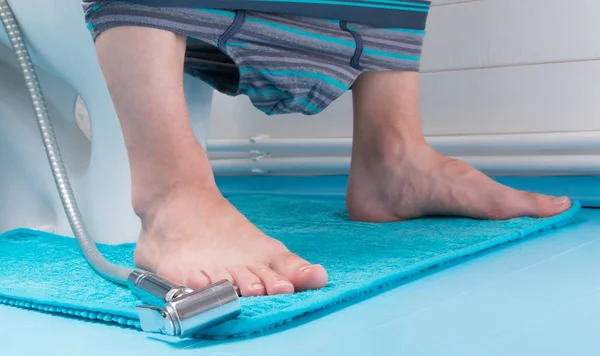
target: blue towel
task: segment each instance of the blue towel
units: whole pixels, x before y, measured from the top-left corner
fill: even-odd
[[[321,290],[278,296],[242,298],[242,316],[205,331],[198,337],[221,338],[245,336],[291,322],[301,315],[363,296],[384,286],[392,287],[426,270],[502,244],[524,238],[540,231],[558,227],[571,222],[581,206],[577,203],[568,211],[556,217],[545,219],[522,218],[504,221],[486,221],[458,218],[430,218],[394,223],[359,223],[348,221],[343,201],[265,196],[231,196],[230,201],[243,213],[266,233],[281,240],[293,251],[311,261],[323,264],[331,276],[328,285]],[[114,285],[95,275],[84,260],[74,239],[22,229],[0,235],[0,303],[110,323],[140,327],[134,309],[138,302],[128,290]],[[115,246],[100,245],[100,249],[109,261],[123,265],[133,266],[134,243]]]

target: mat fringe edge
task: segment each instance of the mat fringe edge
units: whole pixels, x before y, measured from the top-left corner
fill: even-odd
[[[72,316],[96,322],[100,322],[112,324],[117,324],[123,326],[141,329],[139,320],[113,314],[99,312],[83,309],[65,307],[24,300],[0,294],[0,304],[26,309],[38,310],[44,312],[60,316],[65,315]]]

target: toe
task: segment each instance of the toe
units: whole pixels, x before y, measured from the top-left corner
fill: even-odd
[[[207,274],[210,279],[210,283],[213,284],[223,281],[223,280],[227,280],[232,283],[234,287],[239,293],[239,288],[236,284],[236,282],[232,275],[224,268],[220,267],[212,267],[214,268],[206,269]]]
[[[231,270],[231,274],[234,278],[239,289],[241,295],[245,297],[253,296],[257,296],[264,295],[266,291],[264,284],[258,276],[250,271],[249,269],[244,267],[239,267]]]
[[[157,268],[156,274],[160,277],[167,279],[171,283],[193,289],[203,288],[209,285],[211,282],[207,274],[203,271],[199,269],[189,269],[175,268],[171,267],[166,269]]]
[[[292,283],[295,288],[295,291],[301,291],[313,289],[318,289],[323,287],[327,284],[328,276],[324,268],[320,265],[314,265],[292,253],[285,253],[278,256],[271,262],[270,266],[275,272],[284,277]]]
[[[571,206],[571,200],[567,197],[556,197],[539,194],[536,194],[524,192],[520,192],[522,199],[521,199],[525,213],[524,215],[541,218],[554,216],[568,210]]]
[[[188,273],[185,279],[184,286],[192,289],[198,289],[203,288],[212,283],[208,276],[204,271],[200,270],[193,270]]]
[[[555,197],[546,195],[538,194],[533,194],[537,203],[532,215],[538,217],[548,217],[552,216],[557,215],[567,210],[571,207],[571,200],[567,197]]]
[[[267,295],[290,294],[294,292],[294,287],[291,282],[268,267],[264,265],[257,265],[255,266],[251,266],[250,269],[255,275],[259,277],[266,289]]]

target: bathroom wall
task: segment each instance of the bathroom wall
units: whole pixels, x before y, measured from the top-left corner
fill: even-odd
[[[600,27],[597,15],[600,11],[600,2],[592,0],[434,0],[428,24],[428,32],[424,50],[421,83],[421,107],[424,130],[427,135],[462,135],[578,131],[600,130],[600,83],[600,43],[597,39]],[[212,139],[248,138],[258,134],[266,134],[272,137],[350,137],[352,128],[351,115],[351,96],[349,92],[322,114],[311,117],[292,115],[268,117],[252,107],[246,98],[230,98],[219,94],[215,95],[210,135]]]

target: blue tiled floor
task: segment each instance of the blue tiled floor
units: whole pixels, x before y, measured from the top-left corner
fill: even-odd
[[[530,240],[495,251],[425,277],[321,318],[312,317],[298,326],[265,336],[231,342],[193,341],[180,341],[121,328],[68,319],[30,311],[0,306],[0,355],[180,355],[385,355],[458,355],[463,356],[528,355],[598,355],[600,349],[600,210],[584,209],[575,224],[556,231],[550,231]]]

